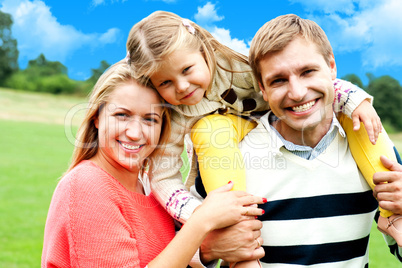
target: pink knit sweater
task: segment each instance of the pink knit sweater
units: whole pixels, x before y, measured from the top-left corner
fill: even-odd
[[[175,233],[173,220],[159,204],[153,195],[146,196],[128,191],[116,180],[91,161],[83,161],[63,178],[59,183],[54,193],[50,206],[46,223],[42,256],[42,267],[105,267],[109,268],[118,267],[144,267],[162,251],[173,238]]]

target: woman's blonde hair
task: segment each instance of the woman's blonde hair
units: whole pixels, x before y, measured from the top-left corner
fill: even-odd
[[[129,34],[127,42],[128,61],[135,71],[135,77],[142,83],[150,86],[154,86],[150,82],[150,77],[160,69],[164,60],[175,51],[184,50],[199,50],[203,55],[207,64],[213,81],[215,74],[216,66],[233,73],[234,71],[226,69],[219,65],[214,53],[218,52],[231,64],[232,60],[236,60],[244,62],[248,64],[247,57],[225,46],[217,41],[208,31],[196,24],[173,13],[162,11],[156,11],[133,26]],[[208,90],[211,89],[212,83],[210,83]]]
[[[101,111],[107,102],[110,96],[115,89],[121,85],[132,83],[139,85],[138,81],[135,80],[132,75],[132,70],[125,60],[122,60],[108,68],[101,76],[98,80],[89,96],[89,100],[86,114],[78,130],[76,138],[75,147],[72,158],[71,164],[68,170],[69,171],[77,165],[83,160],[87,160],[95,156],[98,151],[98,130],[95,125],[95,121],[98,117]],[[169,107],[165,104],[163,99],[159,96],[162,107],[162,129],[159,141],[159,145],[165,144],[169,138],[171,125],[170,124],[170,116],[171,112]],[[159,153],[163,146],[157,146],[157,149],[149,156],[151,157]]]
[[[269,53],[277,52],[282,50],[293,40],[298,36],[300,36],[311,42],[315,43],[320,53],[324,58],[328,65],[330,64],[330,56],[333,55],[333,51],[329,41],[325,33],[319,25],[313,21],[301,18],[293,14],[289,14],[280,16],[266,23],[258,30],[251,43],[249,54],[249,61],[254,75],[259,82],[262,83],[260,68],[259,64],[262,59]]]

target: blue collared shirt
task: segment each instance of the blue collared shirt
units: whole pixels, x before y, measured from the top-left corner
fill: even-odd
[[[346,135],[342,127],[334,114],[333,115],[333,119],[329,130],[326,134],[314,148],[310,147],[311,146],[298,145],[284,139],[282,135],[273,127],[271,123],[279,119],[272,113],[269,113],[268,118],[269,123],[270,127],[282,142],[284,147],[289,151],[298,156],[308,160],[313,160],[326,150],[337,134],[339,132],[341,136],[345,138]]]

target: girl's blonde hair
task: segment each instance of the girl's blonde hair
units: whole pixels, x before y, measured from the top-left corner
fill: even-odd
[[[207,30],[192,22],[184,19],[173,13],[162,11],[156,11],[133,26],[129,34],[127,42],[127,51],[128,61],[135,71],[135,77],[142,83],[149,86],[153,86],[150,81],[150,77],[156,72],[159,71],[164,60],[175,51],[184,50],[199,50],[203,55],[207,64],[213,81],[215,74],[216,66],[230,72],[236,72],[224,68],[218,64],[214,53],[219,52],[227,61],[231,65],[232,60],[236,60],[248,64],[247,57],[225,46],[217,41]],[[208,91],[211,89],[212,83],[210,83]],[[193,34],[189,27],[194,29]],[[186,24],[191,26],[184,26]]]
[[[333,55],[333,51],[329,41],[325,33],[319,25],[313,21],[300,18],[299,16],[292,14],[283,15],[271,20],[266,23],[258,30],[251,43],[249,54],[250,65],[257,80],[262,83],[260,68],[259,64],[262,59],[269,53],[281,51],[293,40],[298,36],[300,36],[316,44],[318,51],[324,58],[328,65],[330,64],[330,56]]]
[[[72,158],[71,164],[68,170],[69,171],[79,164],[83,160],[87,160],[95,156],[98,151],[98,130],[95,126],[95,121],[98,117],[101,111],[107,102],[110,96],[115,89],[121,85],[126,84],[140,84],[133,78],[131,69],[124,59],[108,68],[100,77],[94,87],[90,95],[86,114],[78,130],[76,138],[75,147]],[[165,103],[163,99],[159,96],[162,107],[162,129],[159,141],[159,145],[165,144],[169,138],[171,125],[170,124],[170,116],[171,112],[169,107]],[[151,157],[159,153],[162,147],[158,146],[150,156]]]

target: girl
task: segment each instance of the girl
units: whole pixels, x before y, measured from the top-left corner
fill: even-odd
[[[155,171],[152,186],[160,202],[174,218],[184,223],[200,203],[187,191],[185,186],[192,186],[197,172],[197,167],[192,156],[194,146],[203,183],[208,192],[225,183],[229,179],[235,181],[236,190],[245,190],[245,179],[241,156],[236,145],[256,124],[251,118],[257,113],[269,110],[268,105],[263,99],[257,82],[253,76],[246,57],[221,44],[207,31],[196,24],[169,12],[156,11],[132,27],[127,42],[127,61],[133,67],[136,78],[157,90],[166,101],[175,106],[172,113],[172,134],[168,147],[158,163],[166,168],[160,168]],[[375,111],[367,100],[371,100],[371,96],[350,83],[337,79],[334,84],[336,98],[334,102],[335,112],[342,112],[351,118],[353,113],[353,124],[356,131],[360,126],[359,121],[362,120],[367,129],[370,139],[374,144],[381,129],[381,123]],[[190,173],[183,186],[180,170],[182,163],[180,155],[184,148],[184,142],[191,160]],[[192,143],[188,141],[190,134]]]
[[[138,268],[149,267],[186,267],[207,234],[214,229],[222,228],[261,214],[263,210],[249,205],[262,204],[264,199],[241,192],[229,192],[234,183],[230,183],[211,194],[175,236],[175,229],[173,220],[159,204],[152,193],[147,193],[145,167],[152,164],[153,157],[161,152],[161,148],[154,149],[167,140],[170,127],[170,110],[161,105],[161,98],[154,90],[140,85],[131,75],[130,69],[124,60],[110,67],[100,78],[90,97],[88,110],[77,136],[77,142],[70,168],[60,181],[54,193],[50,206],[45,229],[42,259],[42,267],[134,267]],[[245,211],[250,216],[244,217]]]

